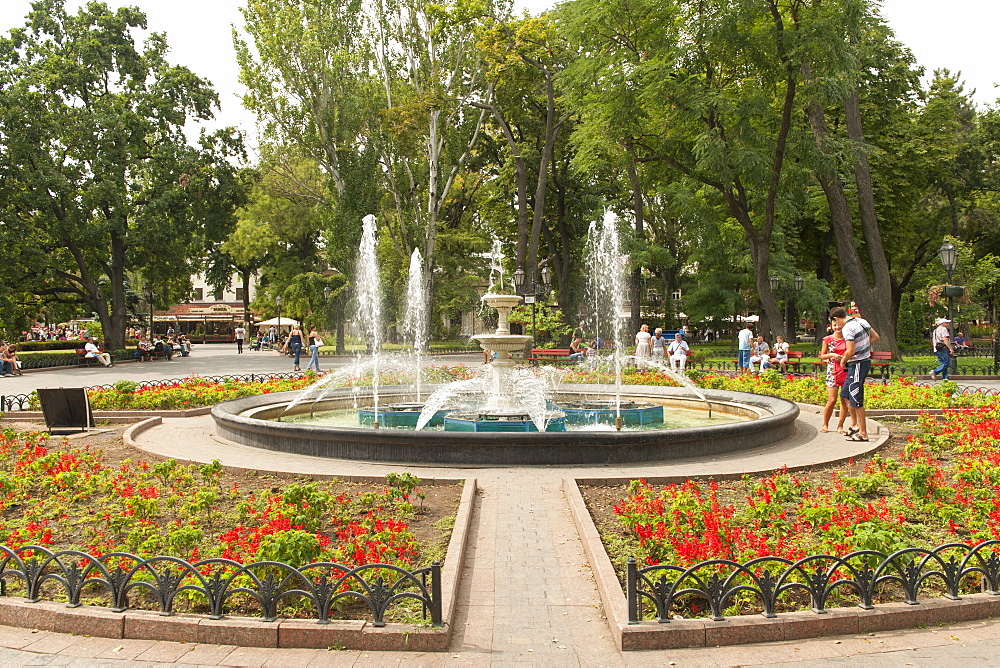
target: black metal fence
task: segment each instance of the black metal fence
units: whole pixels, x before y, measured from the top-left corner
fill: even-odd
[[[262,382],[275,379],[296,379],[305,377],[304,372],[287,372],[281,373],[260,374],[256,373],[237,375],[207,376],[199,376],[198,378],[217,383],[223,383],[228,381],[249,382]],[[27,394],[20,394],[0,395],[0,412],[7,412],[17,410],[30,410],[31,393]],[[191,379],[191,377],[142,381],[136,381],[140,387],[167,387],[181,383]],[[114,384],[104,384],[106,385],[87,386],[85,390],[106,391],[114,389]]]
[[[824,613],[832,596],[843,593],[856,597],[858,606],[866,610],[873,609],[877,598],[915,605],[921,593],[928,589],[943,590],[946,598],[959,600],[963,587],[974,587],[993,595],[1000,595],[1000,540],[990,540],[975,546],[959,543],[949,543],[933,549],[907,548],[889,554],[872,550],[855,551],[845,556],[815,555],[794,561],[778,557],[762,557],[743,563],[727,560],[711,560],[698,563],[688,568],[663,564],[639,568],[634,559],[628,559],[626,589],[629,623],[637,623],[653,613],[657,622],[668,623],[675,612],[690,616],[694,606],[705,608],[712,620],[723,621],[726,608],[742,595],[756,600],[765,617],[774,618],[780,602],[808,597],[811,609],[817,613]]]
[[[203,600],[210,619],[219,619],[235,606],[233,597],[239,597],[241,609],[254,605],[265,621],[277,620],[279,606],[284,603],[294,604],[297,616],[307,612],[321,624],[329,623],[331,610],[346,600],[360,603],[372,617],[374,626],[384,627],[386,613],[401,601],[412,601],[420,605],[423,617],[436,627],[442,626],[441,564],[435,561],[430,567],[408,570],[389,564],[368,564],[353,568],[330,562],[312,563],[297,568],[281,562],[269,561],[243,564],[219,557],[191,563],[175,557],[161,556],[144,559],[128,553],[116,552],[97,557],[80,551],[68,550],[53,552],[41,546],[24,546],[16,549],[0,545],[0,596],[9,596],[12,580],[23,584],[24,597],[35,603],[44,599],[65,601],[68,607],[79,607],[82,595],[107,595],[113,611],[122,612],[133,607],[129,599],[141,596],[164,614],[173,614],[178,594],[188,592]]]

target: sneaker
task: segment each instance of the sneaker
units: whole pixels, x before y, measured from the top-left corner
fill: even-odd
[[[930,380],[937,380],[936,374],[933,372],[932,371],[929,375]]]

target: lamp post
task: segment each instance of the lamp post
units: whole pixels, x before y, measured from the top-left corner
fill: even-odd
[[[277,334],[279,342],[281,341],[281,324],[280,319],[281,313],[282,297],[279,295],[275,297],[275,301],[277,309]]]
[[[327,286],[323,288],[324,300],[324,323],[325,327],[330,327],[330,316],[329,299],[332,292],[331,287]]]
[[[783,291],[783,296],[785,303],[786,337],[789,343],[795,343],[795,326],[791,315],[791,307],[792,301],[789,297],[789,291],[786,285]],[[777,274],[772,274],[769,278],[769,282],[772,292],[776,292],[782,285],[780,278]],[[794,288],[796,293],[800,293],[804,286],[804,279],[801,274],[795,274],[793,281]]]
[[[535,345],[537,345],[536,326],[536,315],[535,306],[537,298],[548,294],[551,289],[551,283],[552,271],[550,267],[546,265],[541,271],[542,279],[542,283],[536,283],[533,276],[531,281],[525,282],[525,273],[523,269],[517,269],[514,274],[516,293],[523,297],[525,304],[530,304],[532,308],[532,338]]]
[[[142,290],[149,306],[149,324],[148,336],[151,341],[153,335],[153,324],[154,320],[153,311],[153,296],[151,286],[147,283]]]
[[[941,247],[938,254],[941,262],[947,273],[947,285],[944,292],[948,299],[949,340],[954,345],[953,301],[956,291],[952,289],[953,274],[957,264],[957,249],[951,242],[945,242]],[[957,373],[957,356],[953,355],[951,358],[951,373]]]

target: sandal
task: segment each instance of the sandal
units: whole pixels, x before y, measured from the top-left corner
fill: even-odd
[[[858,432],[849,436],[845,439],[846,441],[857,442],[867,442],[870,440],[866,437],[862,437]]]
[[[825,426],[824,426],[820,428],[819,432],[822,433],[826,433],[829,431],[827,427]]]
[[[851,426],[853,427],[848,428],[846,432],[844,432],[847,437],[851,437],[855,434],[859,433],[859,429],[855,427]]]
[[[846,435],[847,433],[844,429],[843,427],[838,427],[837,432],[839,434]]]

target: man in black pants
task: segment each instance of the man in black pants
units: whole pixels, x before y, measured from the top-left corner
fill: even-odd
[[[238,350],[238,354],[242,354],[245,335],[245,330],[241,322],[235,329],[235,339],[237,346]]]

